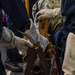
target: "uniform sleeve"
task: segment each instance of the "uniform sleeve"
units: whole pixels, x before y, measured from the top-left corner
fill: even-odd
[[[66,17],[73,17],[71,16],[75,15],[75,0],[65,0],[64,3],[64,12]]]
[[[65,10],[64,11],[67,18],[68,19],[69,19],[70,24],[68,24],[70,32],[71,32],[75,33],[75,0],[65,0],[64,8]]]
[[[4,8],[4,10],[9,16],[11,20],[16,27],[17,28],[21,31],[26,31],[24,30],[30,27],[30,23],[26,9],[23,4],[21,0],[0,0],[0,4],[2,8],[3,10]]]

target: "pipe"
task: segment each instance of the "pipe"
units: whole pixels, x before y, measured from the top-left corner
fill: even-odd
[[[41,70],[41,67],[39,65],[35,65],[34,67],[33,65],[33,73],[36,74],[40,74]]]

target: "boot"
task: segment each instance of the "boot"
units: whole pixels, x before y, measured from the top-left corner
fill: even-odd
[[[12,71],[13,72],[22,72],[23,70],[24,69],[20,66],[15,62],[14,62],[8,58],[5,62],[5,68]]]
[[[19,63],[23,63],[22,58],[24,56],[21,56],[16,48],[15,49],[7,50],[7,58],[5,62],[5,68],[14,72],[22,72],[23,70],[23,68],[17,64]]]

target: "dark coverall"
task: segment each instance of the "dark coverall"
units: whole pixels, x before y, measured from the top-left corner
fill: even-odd
[[[62,37],[62,41],[61,41],[63,44],[63,49],[65,49],[67,36],[68,36],[69,32],[71,32],[75,34],[75,0],[62,0],[62,1],[61,5],[62,3],[61,7],[62,11],[61,9],[62,13],[62,15],[66,17],[65,22],[64,22],[62,31],[64,35],[64,37]]]
[[[18,59],[20,59],[20,55],[17,48],[13,48],[15,49],[8,49],[6,50],[7,54],[8,57],[11,58],[16,62],[18,62]],[[13,31],[16,36],[23,37],[23,35],[19,33],[21,32],[17,31],[19,30],[17,29],[16,28],[10,20],[10,19],[9,17],[8,21],[6,21],[8,25],[7,27],[11,30]],[[38,0],[29,0],[29,9],[30,13],[29,11],[30,17],[31,19],[32,17],[32,8],[33,4]],[[23,0],[19,0],[21,1]],[[6,17],[7,17],[7,16],[6,15]],[[14,58],[15,57],[17,58]]]
[[[29,29],[30,25],[30,22],[27,14],[26,9],[23,4],[20,0],[0,0],[0,8],[4,9],[4,10],[9,16],[11,20],[17,29],[23,32],[27,29]],[[0,56],[0,75],[6,75],[5,72],[4,68],[2,64],[1,58]],[[2,35],[2,26],[3,28],[2,23],[1,14],[0,15],[0,39]],[[1,56],[1,53],[0,55]],[[1,13],[1,11],[0,12]]]

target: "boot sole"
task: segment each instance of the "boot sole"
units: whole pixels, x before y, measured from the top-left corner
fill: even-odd
[[[10,67],[14,67],[13,66],[9,67],[8,64],[5,64],[5,69],[10,70],[13,72],[23,72],[23,68],[21,69],[16,70],[15,68],[15,70]]]

